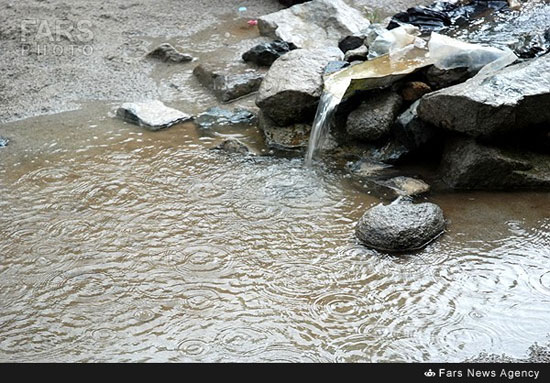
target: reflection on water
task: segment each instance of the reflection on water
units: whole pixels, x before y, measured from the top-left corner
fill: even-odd
[[[396,258],[365,249],[353,239],[353,225],[366,209],[379,200],[359,192],[343,174],[322,168],[306,169],[301,159],[231,157],[207,150],[225,136],[220,134],[201,135],[189,124],[154,133],[105,117],[105,106],[89,107],[87,111],[39,118],[0,127],[0,134],[13,140],[0,153],[0,361],[457,361],[484,351],[522,356],[530,344],[546,336],[550,311],[550,240],[549,195],[536,193],[439,195],[431,199],[440,204],[449,220],[449,232],[422,252]],[[261,151],[253,130],[228,132]]]

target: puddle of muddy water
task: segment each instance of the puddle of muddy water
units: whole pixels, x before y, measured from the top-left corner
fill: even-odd
[[[441,205],[449,221],[447,234],[418,254],[395,257],[380,254],[355,244],[353,226],[364,211],[380,200],[359,191],[344,174],[320,167],[313,171],[304,167],[302,159],[259,157],[253,159],[228,156],[208,150],[224,136],[203,132],[188,124],[153,133],[108,117],[112,104],[90,104],[80,111],[31,119],[0,126],[0,135],[10,137],[10,145],[0,150],[0,361],[458,361],[483,351],[521,356],[533,342],[542,340],[549,331],[550,291],[548,260],[550,253],[550,196],[546,193],[479,193],[435,195],[430,199]],[[261,152],[262,146],[255,129],[229,131]]]

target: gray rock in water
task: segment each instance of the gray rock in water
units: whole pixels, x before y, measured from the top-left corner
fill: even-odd
[[[355,34],[368,26],[369,22],[360,11],[347,5],[343,0],[317,0],[298,5],[258,18],[258,25],[261,34],[273,38],[278,38],[293,44],[300,48],[312,48],[337,47],[342,37]]]
[[[285,127],[280,127],[272,120],[263,113],[260,113],[259,118],[259,127],[263,134],[265,139],[266,145],[271,148],[279,150],[288,150],[292,151],[301,150],[307,147],[312,125],[303,123],[295,123]]]
[[[0,148],[6,147],[8,145],[9,141],[9,139],[1,137],[0,138]]]
[[[184,54],[180,52],[169,43],[163,43],[148,54],[147,56],[153,58],[159,59],[163,61],[168,62],[179,63],[192,61],[193,57],[189,55]]]
[[[379,204],[366,211],[356,226],[356,236],[366,246],[379,250],[391,252],[403,252],[417,250],[425,246],[444,232],[445,228],[445,222],[442,210],[437,205],[430,203],[413,204],[409,199],[399,198],[388,205]]]
[[[345,54],[344,60],[349,62],[358,61],[363,61],[367,60],[368,50],[368,49],[365,45],[361,45],[361,46],[357,48],[352,50],[348,50]]]
[[[374,160],[382,162],[389,164],[395,164],[403,161],[411,152],[406,146],[394,139],[392,139],[383,146],[384,147],[371,149],[368,153],[370,157]]]
[[[477,143],[474,139],[464,138],[456,138],[449,142],[446,146],[440,169],[443,181],[455,189],[509,189],[514,188],[545,189],[550,188],[550,155],[546,154],[528,153],[518,150],[506,150],[487,146]]]
[[[402,102],[401,97],[390,89],[385,91],[373,93],[366,98],[357,109],[350,113],[347,120],[346,127],[347,134],[351,137],[365,141],[376,141],[389,134],[391,127],[395,120]]]
[[[428,193],[430,191],[430,187],[428,184],[421,180],[414,178],[402,176],[398,176],[384,181],[380,181],[380,184],[392,190],[396,196],[416,196]]]
[[[458,85],[431,93],[423,97],[418,108],[418,115],[424,120],[436,126],[476,137],[490,137],[526,128],[531,125],[550,123],[550,54],[541,57],[508,67],[493,73],[485,74],[480,73],[466,82]]]
[[[260,73],[253,71],[237,74],[223,74],[222,71],[208,65],[200,64],[194,69],[193,73],[202,85],[213,91],[217,98],[224,103],[247,95],[258,90],[263,79],[264,75]]]
[[[192,116],[172,108],[169,108],[160,101],[155,100],[155,101],[132,103],[125,103],[118,108],[116,115],[125,121],[138,125],[152,131],[156,131],[162,129],[167,128],[178,123],[182,123],[192,120]]]
[[[242,56],[243,60],[247,62],[251,62],[260,66],[271,66],[276,59],[289,52],[293,48],[286,42],[281,40],[277,40],[272,42],[266,43],[262,43],[255,46],[246,52]]]
[[[236,139],[228,139],[211,149],[222,151],[231,154],[238,154],[245,155],[250,154],[249,148],[243,143]]]
[[[363,177],[365,178],[377,176],[383,173],[389,169],[393,168],[392,165],[387,164],[380,162],[374,161],[370,159],[362,159],[352,164],[350,169],[353,174],[359,177]]]
[[[398,117],[395,124],[392,128],[395,136],[402,143],[412,152],[418,151],[424,149],[428,149],[429,152],[436,148],[428,148],[439,136],[439,131],[435,128],[420,119],[417,114],[417,108],[420,101],[416,101],[404,112]]]
[[[338,48],[331,49],[298,49],[285,54],[272,65],[260,87],[256,102],[263,112],[280,126],[286,126],[296,122],[307,122],[312,119],[323,90],[323,72],[325,67],[330,61],[341,60],[343,55]]]
[[[232,125],[232,126],[239,125],[252,125],[256,120],[256,116],[253,112],[243,109],[234,109],[233,111],[217,107],[213,107],[197,116],[195,120],[196,124],[201,128],[207,128]]]

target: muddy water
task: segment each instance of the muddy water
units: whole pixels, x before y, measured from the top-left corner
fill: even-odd
[[[549,195],[533,193],[436,195],[431,199],[441,205],[449,221],[449,233],[420,253],[396,257],[373,252],[355,243],[353,225],[365,209],[380,201],[357,189],[343,173],[319,166],[313,170],[303,167],[303,160],[267,157],[247,158],[227,156],[208,149],[226,136],[240,137],[260,153],[263,147],[255,129],[205,133],[184,124],[155,134],[108,117],[113,105],[94,104],[78,112],[47,116],[1,126],[0,135],[12,138],[9,146],[0,150],[0,361],[457,361],[482,351],[522,356],[531,343],[543,340],[550,331],[550,238]]]

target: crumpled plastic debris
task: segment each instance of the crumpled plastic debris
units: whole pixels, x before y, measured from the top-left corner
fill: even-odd
[[[421,47],[425,45],[425,41],[419,38],[420,32],[419,28],[411,25],[403,25],[399,27],[391,30],[385,30],[381,31],[377,29],[370,30],[367,36],[367,42],[369,49],[368,60],[387,54],[394,55],[400,55],[404,53],[402,49],[411,49],[414,47]]]
[[[492,64],[485,71],[501,69],[517,60],[517,56],[509,49],[505,48],[501,49],[497,48],[468,43],[446,36],[433,32],[431,35],[428,45],[429,55],[435,66],[441,69],[448,70],[458,68],[467,68],[471,72],[477,72],[489,64]]]

